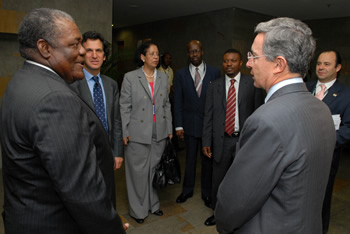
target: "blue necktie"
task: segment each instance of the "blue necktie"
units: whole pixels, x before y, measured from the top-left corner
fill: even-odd
[[[99,82],[99,77],[96,76],[92,78],[95,82],[93,89],[93,94],[95,111],[97,115],[101,121],[108,135],[108,127],[106,119],[106,113],[105,108],[103,95],[102,88]]]

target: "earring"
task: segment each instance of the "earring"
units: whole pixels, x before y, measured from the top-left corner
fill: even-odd
[[[145,60],[141,60],[144,62],[145,62]]]

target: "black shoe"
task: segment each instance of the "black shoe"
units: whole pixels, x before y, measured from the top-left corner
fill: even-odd
[[[144,223],[144,219],[138,219],[134,217],[131,216],[136,222],[140,224]]]
[[[163,214],[162,210],[158,209],[157,211],[153,212],[154,215],[159,216],[163,216]]]
[[[193,192],[186,194],[181,193],[178,197],[177,196],[176,203],[183,203],[189,198],[193,196]]]
[[[214,215],[213,215],[208,218],[206,220],[204,224],[207,226],[211,226],[216,225],[216,223]]]
[[[209,197],[207,197],[202,195],[202,199],[204,202],[205,206],[209,207],[207,208],[212,208],[211,198]]]

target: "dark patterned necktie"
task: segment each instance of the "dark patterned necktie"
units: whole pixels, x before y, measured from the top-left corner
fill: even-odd
[[[106,114],[104,100],[103,95],[102,88],[99,82],[99,77],[96,76],[92,78],[95,82],[93,89],[93,94],[95,111],[97,115],[101,121],[107,133],[108,133],[108,127],[106,119]]]
[[[225,132],[229,135],[230,135],[234,132],[235,124],[236,105],[236,91],[234,85],[235,79],[231,79],[231,84],[229,88],[226,106],[225,128]]]

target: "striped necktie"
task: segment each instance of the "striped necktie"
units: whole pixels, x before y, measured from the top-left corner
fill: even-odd
[[[225,126],[225,132],[229,135],[231,135],[234,131],[235,127],[235,123],[236,105],[236,91],[234,85],[235,79],[231,79],[231,84],[229,88],[226,106]]]

